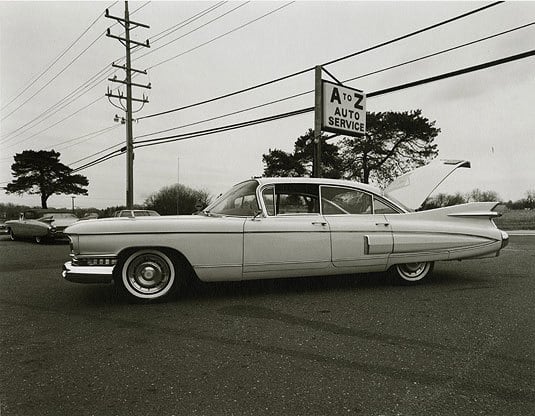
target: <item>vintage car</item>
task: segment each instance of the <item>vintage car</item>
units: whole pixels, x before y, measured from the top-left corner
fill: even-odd
[[[348,181],[311,178],[255,178],[239,183],[212,203],[200,215],[101,219],[74,224],[65,231],[71,240],[71,261],[64,264],[63,277],[69,281],[83,283],[113,282],[133,299],[157,299],[175,292],[191,276],[207,282],[237,280],[391,271],[398,281],[405,284],[415,284],[431,273],[435,261],[495,257],[508,242],[508,235],[496,227],[492,219],[500,214],[494,210],[498,203],[473,203],[425,211],[416,211],[433,189],[458,167],[470,167],[467,161],[445,161],[420,168],[395,180],[384,192],[372,186]],[[415,184],[424,182],[428,191],[423,191]]]
[[[21,213],[18,220],[12,220],[4,222],[6,229],[12,240],[21,239],[32,239],[37,243],[42,243],[46,241],[51,241],[62,238],[66,238],[64,232],[65,228],[73,224],[79,220],[72,212],[66,211],[39,209],[33,209]]]

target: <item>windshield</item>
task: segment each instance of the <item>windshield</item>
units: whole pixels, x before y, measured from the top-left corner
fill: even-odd
[[[260,210],[259,207],[256,196],[256,190],[258,186],[258,182],[255,180],[251,180],[234,186],[225,194],[219,198],[204,211],[206,214],[210,214],[230,216],[253,216]]]

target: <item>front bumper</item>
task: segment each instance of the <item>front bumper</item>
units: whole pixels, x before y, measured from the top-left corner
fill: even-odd
[[[74,266],[70,261],[63,264],[62,277],[71,282],[80,283],[111,283],[113,280],[113,267],[107,266]]]

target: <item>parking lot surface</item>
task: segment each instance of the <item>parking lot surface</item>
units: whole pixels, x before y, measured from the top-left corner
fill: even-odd
[[[111,285],[75,285],[61,279],[61,264],[68,259],[68,244],[39,245],[0,237],[0,415],[332,415],[535,415],[535,236],[513,235],[499,258],[458,262],[439,262],[431,279],[416,287],[393,286],[383,274],[213,284],[192,290],[166,303],[132,304],[118,295]]]

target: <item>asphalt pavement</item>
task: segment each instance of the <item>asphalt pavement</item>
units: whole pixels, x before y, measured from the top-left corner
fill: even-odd
[[[41,245],[0,237],[0,416],[65,415],[529,415],[535,414],[535,236],[512,235],[510,245],[495,259],[437,263],[432,279],[416,287],[393,286],[383,274],[211,284],[189,291],[166,303],[132,304],[118,295],[110,285],[78,285],[61,279],[61,264],[68,259],[68,244]]]

